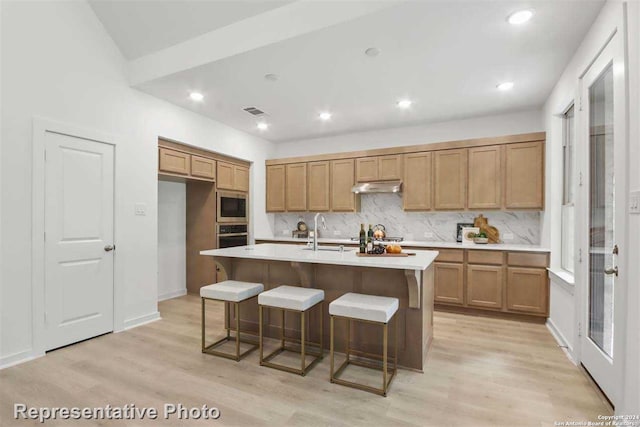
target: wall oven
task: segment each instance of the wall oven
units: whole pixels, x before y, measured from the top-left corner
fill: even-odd
[[[226,248],[240,246],[244,246],[248,244],[248,237],[247,224],[218,224],[217,236],[218,244],[217,248]]]
[[[247,213],[247,195],[244,193],[221,191],[217,191],[217,223],[244,223],[248,222]]]

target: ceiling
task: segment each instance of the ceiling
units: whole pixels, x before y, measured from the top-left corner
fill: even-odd
[[[150,94],[245,131],[276,142],[479,116],[541,107],[605,1],[534,1],[425,0],[398,2],[390,7],[340,23],[197,66],[141,82],[136,87]],[[534,9],[534,18],[520,27],[507,24],[506,18],[511,12],[524,8]],[[256,128],[257,118],[242,110],[247,107],[256,107],[265,112],[270,128],[262,132]],[[226,2],[214,2],[229,22],[239,16],[233,6],[226,13]],[[409,98],[414,102],[409,110],[401,110],[395,105],[401,98]],[[141,53],[143,41],[128,40],[129,50]],[[515,82],[512,90],[503,92],[496,89],[496,85],[505,81]],[[201,92],[205,96],[203,102],[194,102],[188,97],[191,91]],[[363,54],[368,47],[377,47],[381,52],[376,58]],[[323,110],[332,112],[332,119],[324,123],[317,117]],[[266,73],[275,73],[279,78],[275,82],[264,79]],[[150,16],[158,17],[165,12],[155,11]],[[162,25],[169,25],[165,16]],[[185,35],[186,29],[175,32]]]
[[[282,6],[294,0],[287,0],[168,0],[88,0],[94,11],[127,59],[135,59],[242,20]]]

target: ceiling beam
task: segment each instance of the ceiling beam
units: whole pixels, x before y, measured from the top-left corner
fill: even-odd
[[[370,1],[335,1],[299,0],[284,6],[210,32],[162,50],[131,61],[129,65],[129,79],[131,86],[137,86],[156,79],[236,55],[358,18],[404,2],[400,0]]]

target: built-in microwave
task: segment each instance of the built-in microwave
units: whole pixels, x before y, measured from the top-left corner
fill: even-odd
[[[245,193],[221,191],[217,191],[217,223],[244,223],[248,222],[247,207],[247,196]]]

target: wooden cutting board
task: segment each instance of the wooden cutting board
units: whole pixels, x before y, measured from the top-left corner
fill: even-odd
[[[383,253],[385,254],[371,254],[355,252],[358,257],[403,257],[414,256],[417,254],[413,253],[407,253],[405,252],[397,254]]]

